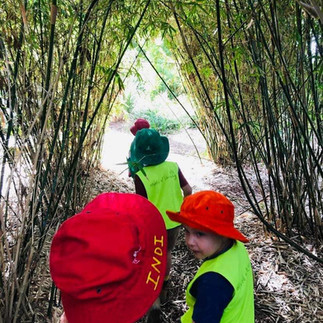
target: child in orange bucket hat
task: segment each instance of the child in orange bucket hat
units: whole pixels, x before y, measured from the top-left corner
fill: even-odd
[[[167,237],[166,230],[162,216],[154,205],[140,195],[127,193],[103,193],[86,205],[83,211],[66,220],[59,228],[53,239],[50,251],[50,270],[53,281],[60,290],[65,313],[61,317],[61,323],[133,323],[142,317],[157,299],[162,287],[166,270],[167,244]]]
[[[247,238],[234,227],[234,206],[230,200],[220,193],[212,191],[201,191],[186,197],[183,202],[179,212],[166,211],[171,220],[183,223],[185,231],[185,240],[188,247],[198,259],[204,261],[189,284],[186,291],[186,301],[189,309],[181,318],[181,323],[204,323],[229,322],[250,323],[254,322],[254,309],[253,276],[250,260],[246,249],[243,243],[248,242]]]

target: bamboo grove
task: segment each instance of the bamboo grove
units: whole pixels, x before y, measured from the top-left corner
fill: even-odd
[[[253,210],[268,229],[300,249],[289,237],[297,235],[300,242],[303,235],[322,239],[322,65],[322,48],[321,44],[322,22],[304,13],[297,3],[269,1],[216,1],[204,7],[185,8],[179,5],[169,7],[174,12],[173,25],[178,31],[171,43],[178,58],[178,62],[193,96],[197,101],[199,120],[214,161],[224,164],[235,162],[242,185]],[[257,188],[249,186],[251,181],[246,172],[247,165],[251,166],[259,184]],[[265,180],[261,175],[264,166],[267,174]],[[262,199],[256,197],[257,189],[261,193]],[[203,20],[203,24],[196,23]]]
[[[321,262],[320,258],[310,253],[303,244],[304,237],[314,239],[318,245],[323,239],[322,214],[323,207],[322,196],[322,36],[323,14],[316,1],[232,0],[161,1],[157,0],[101,0],[61,1],[27,0],[21,1],[5,0],[0,9],[0,83],[1,149],[0,190],[1,194],[0,223],[0,322],[38,321],[40,313],[35,312],[36,302],[43,301],[50,312],[41,314],[50,317],[51,313],[47,298],[54,299],[53,295],[41,298],[42,288],[32,284],[41,266],[47,266],[46,247],[58,225],[85,204],[84,187],[87,176],[99,162],[102,139],[109,114],[123,86],[124,79],[132,71],[124,67],[122,60],[128,48],[136,48],[141,59],[147,59],[145,44],[160,34],[175,56],[186,88],[196,103],[197,123],[207,142],[210,155],[216,163],[235,166],[251,208],[267,229],[303,252]],[[257,180],[257,187],[251,186],[250,169]]]

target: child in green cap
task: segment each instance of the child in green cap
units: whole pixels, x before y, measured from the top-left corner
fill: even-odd
[[[129,169],[134,179],[136,193],[145,197],[157,207],[164,219],[167,231],[168,242],[167,255],[167,267],[165,279],[165,285],[161,295],[161,302],[166,300],[167,285],[172,262],[171,257],[171,253],[175,245],[179,231],[180,224],[169,219],[166,214],[166,209],[179,210],[184,198],[192,193],[192,189],[182,173],[176,162],[166,161],[169,153],[169,143],[168,138],[159,134],[156,130],[144,128],[138,131],[130,148],[130,156],[128,160]],[[157,323],[161,321],[159,317],[160,310],[157,305],[157,309],[151,311],[148,317],[148,323]]]

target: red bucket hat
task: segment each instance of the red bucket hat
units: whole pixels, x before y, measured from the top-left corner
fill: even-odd
[[[179,212],[165,211],[171,220],[182,223],[194,229],[205,231],[210,231],[222,236],[223,236],[244,242],[248,242],[248,239],[240,232],[234,228],[234,206],[230,200],[220,193],[212,191],[201,191],[186,197],[183,202]]]
[[[62,224],[53,239],[50,252],[50,270],[53,281],[61,291],[62,301],[66,316],[69,323],[104,323],[108,322],[121,323],[133,323],[143,316],[157,298],[161,290],[166,270],[167,236],[163,219],[156,207],[146,199],[139,195],[127,193],[105,193],[98,196],[87,205],[82,212],[71,217]]]
[[[136,120],[134,124],[130,129],[131,133],[135,136],[137,132],[138,131],[145,128],[150,128],[150,125],[148,121],[144,119],[139,118],[139,119]]]

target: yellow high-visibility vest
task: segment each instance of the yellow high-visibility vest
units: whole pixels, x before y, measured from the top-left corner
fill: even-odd
[[[157,165],[145,166],[143,169],[146,175],[146,177],[142,171],[138,171],[136,174],[141,180],[146,190],[148,200],[154,204],[163,216],[167,230],[179,226],[180,224],[169,219],[166,213],[166,210],[179,211],[183,201],[183,197],[178,174],[178,165],[174,162],[166,161]]]
[[[237,240],[230,249],[217,257],[206,261],[201,265],[193,279],[189,284],[186,291],[186,302],[189,307],[188,311],[181,317],[181,323],[192,323],[192,317],[194,309],[194,305],[196,300],[190,293],[191,288],[196,279],[205,273],[210,272],[215,272],[220,274],[230,282],[234,289],[233,298],[225,309],[220,322],[223,323],[254,323],[254,304],[253,281],[253,275],[250,261],[248,253],[243,243]]]

